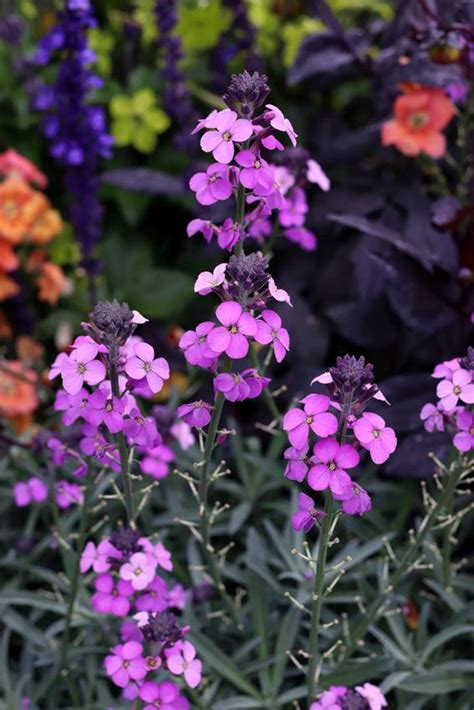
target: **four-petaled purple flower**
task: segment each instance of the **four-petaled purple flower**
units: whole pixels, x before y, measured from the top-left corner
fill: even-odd
[[[386,426],[383,418],[375,413],[369,412],[364,412],[360,418],[353,425],[354,434],[361,445],[369,451],[372,461],[377,464],[381,464],[385,462],[395,450],[397,445],[397,439],[393,429]]]
[[[257,332],[255,336],[255,340],[260,343],[265,345],[272,344],[275,358],[278,363],[282,361],[288,352],[290,343],[289,336],[287,329],[283,328],[281,319],[278,314],[271,310],[265,309],[261,315],[261,319],[257,320]]]
[[[338,424],[337,419],[334,414],[328,412],[330,400],[327,395],[311,394],[300,401],[304,406],[303,410],[299,408],[294,408],[289,410],[283,419],[283,429],[288,432],[288,437],[292,445],[297,449],[301,449],[308,445],[308,438],[310,429],[319,436],[324,437],[330,436],[337,431]]]
[[[112,654],[105,657],[104,664],[106,673],[117,686],[124,688],[132,681],[140,681],[145,677],[148,671],[146,661],[143,657],[143,646],[139,643],[135,641],[129,641],[122,645],[117,645],[111,649]]]
[[[229,178],[229,170],[228,166],[218,163],[214,163],[209,166],[205,172],[199,172],[193,175],[189,182],[189,186],[192,191],[196,193],[196,200],[203,205],[211,205],[218,201],[223,201],[228,199],[233,191],[232,184]]]
[[[135,355],[128,360],[125,365],[125,371],[132,379],[137,380],[145,379],[150,389],[154,394],[158,392],[163,388],[164,381],[170,377],[169,365],[163,357],[155,358],[154,349],[146,343],[140,342],[135,347]]]
[[[226,353],[231,359],[239,359],[243,358],[247,355],[249,348],[249,344],[247,338],[255,335],[257,330],[257,325],[254,318],[248,313],[243,310],[239,303],[230,301],[219,305],[216,310],[216,316],[222,325],[214,328],[210,331],[207,337],[207,342],[212,351],[217,354]]]
[[[351,479],[345,469],[350,469],[356,466],[359,462],[359,455],[355,448],[349,444],[339,444],[334,438],[320,439],[314,446],[314,456],[310,459],[313,464],[308,473],[307,480],[310,487],[314,490],[324,490],[329,487],[334,496],[344,494],[351,489],[352,483]]]
[[[314,499],[303,493],[298,494],[298,502],[299,510],[292,514],[292,527],[297,531],[309,532],[313,527],[318,519],[324,517],[325,513],[315,507]]]
[[[215,160],[223,164],[229,164],[234,156],[234,143],[241,143],[249,139],[253,133],[253,127],[251,122],[246,119],[238,118],[238,114],[230,109],[224,109],[216,114],[213,118],[213,130],[207,131],[201,138],[200,144],[203,151],[207,153],[211,152]]]
[[[208,425],[211,419],[212,406],[202,400],[199,400],[192,403],[180,405],[177,410],[177,416],[181,418],[191,426],[199,428],[202,428]]]

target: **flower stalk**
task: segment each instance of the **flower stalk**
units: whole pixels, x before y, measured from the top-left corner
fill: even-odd
[[[134,522],[134,505],[132,484],[130,476],[130,464],[127,445],[124,434],[121,430],[114,436],[118,447],[119,452],[121,472],[123,487],[124,502],[126,510],[127,523],[132,526]],[[113,397],[120,397],[118,374],[115,361],[114,353],[110,352],[110,378]]]

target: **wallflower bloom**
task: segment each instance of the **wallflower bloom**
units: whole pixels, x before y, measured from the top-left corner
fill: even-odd
[[[431,403],[426,403],[423,407],[420,413],[420,417],[423,421],[425,430],[429,432],[438,431],[445,431],[443,411],[439,409],[439,404],[435,405]]]
[[[79,392],[83,386],[84,382],[90,385],[98,385],[105,377],[106,371],[103,363],[95,359],[99,348],[95,345],[86,343],[78,347],[72,352],[67,361],[61,361],[60,365],[63,385],[64,389],[70,394],[75,394]]]
[[[166,583],[160,576],[156,576],[144,591],[137,599],[135,603],[136,609],[140,612],[144,611],[152,613],[158,613],[164,611],[168,608],[167,589]]]
[[[147,554],[152,563],[161,567],[167,571],[172,571],[173,567],[173,564],[171,560],[171,554],[161,542],[154,544],[147,538],[143,537],[139,538],[138,542]]]
[[[109,397],[107,393],[102,389],[98,389],[89,397],[86,419],[92,424],[97,427],[103,423],[111,433],[117,433],[123,430],[124,424],[124,417],[125,403],[122,398],[116,397]]]
[[[147,670],[146,661],[142,655],[143,648],[141,644],[135,641],[128,641],[127,643],[113,647],[111,650],[113,655],[106,656],[104,660],[104,664],[106,672],[114,683],[121,688],[125,688],[130,682],[142,680],[147,675]]]
[[[189,182],[189,186],[192,191],[196,193],[196,200],[203,205],[211,205],[218,201],[222,201],[228,199],[232,193],[233,188],[229,178],[229,168],[225,165],[214,163],[209,166],[205,172],[199,172],[192,176]]]
[[[307,168],[306,175],[307,180],[312,183],[316,184],[324,191],[328,191],[330,188],[330,180],[324,172],[320,165],[313,159],[309,159],[306,164]]]
[[[226,164],[230,163],[234,156],[234,142],[241,143],[247,140],[253,134],[253,127],[251,122],[245,119],[239,119],[237,113],[229,109],[224,109],[214,116],[213,121],[213,127],[215,130],[207,131],[201,138],[200,144],[203,151],[207,153],[211,152],[215,160],[220,163]]]
[[[282,208],[279,212],[278,218],[280,223],[283,227],[300,227],[304,224],[305,216],[308,211],[308,206],[305,193],[302,188],[295,188],[285,202]]]
[[[297,135],[289,119],[287,119],[279,108],[271,104],[266,104],[266,108],[270,110],[264,114],[265,118],[269,120],[272,127],[276,130],[281,131],[287,134],[294,148],[297,142]]]
[[[384,696],[381,692],[379,688],[369,683],[366,683],[362,686],[356,686],[355,691],[360,695],[366,699],[369,705],[370,710],[380,710],[388,705],[387,701]]]
[[[249,387],[249,392],[246,398],[252,399],[257,398],[261,394],[263,390],[269,383],[271,381],[270,378],[262,376],[258,372],[255,368],[250,368],[245,370],[241,373],[242,377],[245,382]]]
[[[170,681],[166,680],[158,684],[151,681],[145,681],[140,688],[139,696],[141,700],[145,701],[144,710],[156,710],[157,707],[161,710],[176,710],[176,706],[175,702],[179,695],[179,691],[175,684]]]
[[[471,384],[472,376],[470,372],[461,368],[455,371],[452,376],[452,381],[448,379],[442,380],[437,386],[437,396],[441,399],[440,404],[443,409],[448,412],[452,411],[456,406],[459,399],[463,402],[469,404],[474,404],[474,384]]]
[[[18,507],[24,507],[28,505],[32,502],[41,503],[47,499],[48,495],[48,488],[45,482],[35,476],[24,482],[16,482],[13,487],[13,495],[15,503]]]
[[[261,319],[257,320],[257,332],[254,339],[261,344],[272,344],[275,358],[278,363],[282,361],[289,349],[289,335],[287,329],[283,328],[281,318],[274,311],[266,309],[261,313]]]
[[[292,227],[284,230],[284,236],[290,241],[299,245],[304,251],[314,251],[317,246],[317,237],[310,231],[303,227]]]
[[[473,413],[466,410],[462,410],[457,413],[456,418],[456,423],[459,430],[454,437],[453,444],[460,452],[467,452],[474,448],[474,417]]]
[[[201,677],[202,664],[200,660],[196,659],[196,651],[193,645],[187,641],[182,641],[179,645],[179,649],[175,654],[171,648],[171,654],[167,658],[167,664],[169,671],[175,675],[179,675],[183,674],[186,682],[191,688],[195,688],[200,683]]]
[[[142,472],[150,475],[157,480],[161,480],[167,476],[169,472],[169,465],[174,459],[174,452],[167,446],[162,444],[147,450],[146,454],[140,464]]]
[[[334,414],[328,412],[330,401],[329,397],[325,395],[311,394],[300,401],[304,405],[304,409],[296,408],[290,409],[284,417],[283,422],[283,429],[288,432],[288,437],[293,447],[301,449],[308,445],[308,438],[310,429],[319,436],[324,437],[330,436],[336,432],[338,424],[337,419]]]
[[[291,480],[295,480],[299,482],[303,482],[308,470],[307,458],[308,448],[307,446],[300,449],[292,447],[287,448],[284,453],[284,459],[289,462],[286,467],[284,475]]]
[[[240,373],[220,373],[214,380],[214,386],[215,390],[222,392],[227,400],[232,402],[245,400],[249,395],[251,389]]]
[[[382,145],[394,145],[399,151],[408,156],[416,156],[423,152],[436,159],[442,157],[446,150],[446,138],[441,132],[449,123],[455,112],[455,107],[446,95],[443,89],[430,87],[421,87],[410,91],[396,98],[394,105],[394,119],[384,123],[382,127]]]
[[[397,445],[397,439],[393,429],[386,426],[383,418],[376,414],[369,412],[364,412],[360,418],[353,425],[354,434],[359,442],[365,448],[369,451],[372,461],[377,464],[381,464],[385,462],[395,450]]]
[[[177,410],[177,416],[180,417],[191,426],[199,428],[202,428],[208,425],[211,419],[212,406],[202,400],[199,400],[192,403],[181,405]]]
[[[335,499],[342,501],[342,509],[346,514],[353,515],[362,515],[371,510],[371,501],[369,496],[365,490],[355,482],[352,482],[352,488],[338,495],[334,494]]]
[[[242,185],[250,190],[254,190],[257,185],[270,193],[272,189],[274,179],[272,170],[267,162],[259,155],[250,150],[243,150],[238,153],[235,158],[236,162],[241,168],[239,175],[239,180]]]
[[[314,447],[314,455],[311,459],[314,464],[309,471],[307,479],[309,486],[314,490],[324,490],[329,487],[334,496],[345,494],[348,490],[352,490],[352,482],[350,476],[346,473],[346,469],[355,467],[359,462],[359,455],[355,448],[348,444],[340,444],[334,439],[327,438],[317,442]]]
[[[332,686],[322,694],[318,701],[312,703],[309,710],[341,710],[341,700],[347,693],[347,688],[335,686]]]
[[[310,497],[303,493],[300,493],[298,497],[298,504],[299,510],[292,515],[292,526],[294,530],[298,532],[302,530],[305,532],[309,532],[315,524],[318,518],[324,517],[324,512],[316,509],[314,500]]]
[[[110,614],[120,617],[127,615],[131,606],[129,598],[133,595],[134,590],[130,582],[120,579],[115,586],[113,576],[109,574],[101,574],[96,578],[95,583],[96,593],[92,596],[91,603],[95,611],[102,614]]]
[[[163,386],[164,380],[168,379],[170,375],[169,366],[166,360],[161,357],[155,359],[154,349],[146,343],[140,342],[135,347],[135,355],[128,360],[125,365],[125,371],[130,378],[137,380],[145,379],[150,389],[154,394],[160,391]]]
[[[254,336],[257,330],[257,326],[253,317],[249,314],[243,311],[242,307],[236,302],[229,301],[219,305],[216,310],[216,316],[222,325],[222,327],[216,327],[210,331],[207,337],[207,342],[212,351],[218,354],[225,353],[233,359],[239,359],[243,358],[248,354],[249,346],[246,336]]]
[[[84,497],[79,485],[63,480],[58,480],[55,485],[55,500],[58,507],[62,509],[66,509],[75,504],[82,505]]]
[[[132,554],[129,561],[121,566],[120,571],[120,577],[125,580],[130,582],[135,590],[140,591],[144,590],[150,583],[154,577],[155,573],[155,566],[150,564],[149,558],[146,554],[139,552]]]
[[[216,360],[217,356],[215,352],[210,348],[207,342],[207,335],[216,327],[212,321],[206,321],[198,325],[195,331],[189,330],[184,333],[179,342],[179,346],[183,351],[186,359],[190,364],[201,367],[206,368],[212,367]]]
[[[245,233],[241,225],[230,218],[227,218],[218,230],[218,243],[221,248],[231,252],[237,242],[244,238]]]
[[[212,272],[201,272],[196,281],[194,287],[194,292],[198,293],[203,296],[211,293],[213,289],[224,283],[225,279],[225,273],[227,265],[226,263],[221,263],[216,266]]]
[[[85,573],[91,568],[98,574],[108,571],[111,567],[110,559],[121,559],[121,553],[112,545],[108,539],[103,539],[97,547],[91,540],[87,543],[81,555],[80,564],[80,569],[81,573]]]

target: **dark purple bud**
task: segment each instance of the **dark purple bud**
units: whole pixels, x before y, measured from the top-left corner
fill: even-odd
[[[263,106],[270,92],[270,89],[267,83],[268,79],[266,75],[255,72],[251,75],[246,69],[243,73],[232,75],[231,80],[223,99],[227,106],[238,113],[242,117],[249,119],[253,117],[257,109]]]
[[[99,344],[104,344],[109,347],[113,346],[118,347],[124,344],[133,332],[136,326],[132,321],[133,317],[133,313],[126,303],[121,304],[115,299],[111,302],[99,302],[89,314],[90,322],[84,325],[84,330],[93,340]]]

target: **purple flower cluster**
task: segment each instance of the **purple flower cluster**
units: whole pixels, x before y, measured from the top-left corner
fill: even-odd
[[[86,545],[80,558],[80,570],[83,574],[91,570],[95,573],[94,583],[95,591],[91,599],[92,606],[98,614],[109,614],[121,618],[132,615],[132,619],[124,620],[121,626],[122,643],[111,648],[104,661],[105,671],[115,685],[122,689],[123,697],[128,700],[142,699],[146,708],[166,707],[170,710],[187,710],[190,704],[180,693],[178,686],[168,679],[157,681],[155,672],[166,670],[176,676],[183,675],[185,682],[194,689],[201,681],[201,663],[196,657],[196,652],[192,644],[184,638],[190,627],[182,627],[171,610],[180,612],[184,610],[186,597],[184,588],[178,584],[170,587],[158,569],[171,572],[173,568],[171,555],[161,542],[153,542],[131,528],[120,528],[96,545],[90,540]]]
[[[366,491],[352,479],[348,472],[358,465],[360,459],[359,448],[366,449],[374,463],[383,464],[395,450],[397,442],[394,430],[386,425],[382,417],[374,413],[364,411],[371,398],[386,399],[373,382],[372,366],[365,364],[364,358],[357,359],[348,355],[337,359],[336,367],[312,380],[327,386],[328,394],[310,394],[299,401],[303,406],[290,409],[283,418],[283,428],[287,433],[291,446],[283,454],[287,462],[285,476],[300,483],[306,480],[310,488],[315,491],[329,490],[335,500],[341,501],[343,511],[350,515],[363,514],[371,510],[371,501]],[[299,509],[293,516],[293,528],[308,532],[322,514],[315,506],[314,500],[304,493],[299,493]],[[310,451],[310,437],[312,432],[317,438]]]
[[[286,238],[307,250],[316,249],[316,238],[304,225],[308,207],[304,186],[310,182],[318,183],[326,191],[330,183],[315,160],[305,159],[304,176],[302,180],[300,166],[297,171],[282,164],[277,165],[265,157],[266,153],[285,150],[279,138],[284,134],[295,147],[297,135],[291,123],[276,105],[265,103],[269,92],[265,76],[245,73],[233,77],[224,99],[229,107],[220,111],[215,110],[197,123],[194,133],[203,131],[200,142],[202,150],[212,156],[213,161],[206,170],[197,173],[191,177],[189,184],[199,204],[207,206],[239,195],[247,209],[242,219],[236,222],[229,218],[220,226],[208,220],[194,219],[189,223],[187,231],[190,237],[200,232],[208,243],[215,236],[220,247],[229,251],[249,237],[263,244],[273,231],[271,217],[274,210],[278,216],[279,228]]]
[[[432,376],[439,380],[436,391],[438,399],[436,404],[428,403],[423,406],[420,415],[425,428],[428,432],[449,430],[453,435],[453,445],[461,452],[466,453],[474,449],[474,415],[473,411],[474,397],[474,348],[469,348],[466,358],[457,358],[441,363],[435,367]]]
[[[167,416],[163,428],[166,441],[158,429],[162,412],[157,406],[147,415],[137,398],[148,400],[161,390],[165,380],[169,378],[169,365],[163,357],[156,357],[152,347],[133,334],[136,325],[147,320],[137,312],[115,302],[99,303],[90,314],[90,322],[82,324],[86,334],[76,338],[72,345],[70,354],[61,353],[52,365],[49,375],[50,379],[60,376],[64,387],[57,392],[54,408],[63,413],[62,418],[66,427],[81,421],[81,438],[79,448],[83,454],[116,471],[121,470],[114,435],[122,432],[129,445],[135,446],[142,472],[160,480],[167,475],[174,453],[169,444],[171,438],[177,441],[184,449],[194,442],[188,425],[182,422],[172,422]],[[60,464],[69,458],[76,459],[79,465],[74,474],[81,476],[86,474],[87,466],[81,456],[57,440],[48,443],[52,450],[54,463]]]
[[[370,683],[350,689],[345,686],[332,686],[319,697],[317,701],[313,702],[310,706],[309,710],[381,710],[388,705],[387,701],[378,687]]]
[[[97,198],[98,184],[98,159],[111,157],[112,138],[107,131],[105,113],[101,107],[89,104],[89,93],[102,85],[102,80],[89,69],[96,58],[88,45],[87,30],[96,25],[89,0],[65,0],[63,11],[58,13],[57,22],[40,41],[34,58],[37,65],[47,65],[55,54],[60,57],[55,86],[43,85],[35,96],[34,107],[43,113],[42,132],[50,142],[50,153],[64,169],[64,184],[72,199],[69,211],[70,219],[74,226],[86,267],[91,268],[92,250],[100,235],[102,211]]]

